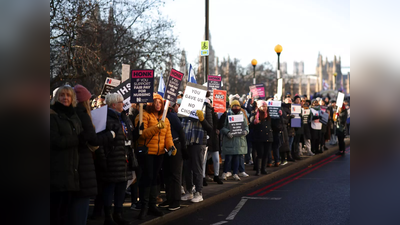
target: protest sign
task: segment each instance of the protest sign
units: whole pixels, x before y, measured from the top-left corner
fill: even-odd
[[[322,128],[322,124],[319,119],[313,119],[312,117],[311,124],[311,128],[315,130],[321,130]],[[312,115],[315,118],[320,116],[320,111],[316,110],[312,108],[310,108]]]
[[[257,84],[255,85],[259,96],[259,98],[265,98],[265,89],[264,84]]]
[[[270,114],[271,119],[278,119],[280,118],[279,111],[280,109],[281,111],[281,101],[267,101],[268,110],[269,116]]]
[[[252,93],[252,97],[256,99],[260,98],[259,97],[259,95],[257,89],[255,85],[251,85],[253,86],[249,86],[250,92]]]
[[[345,93],[339,92],[338,93],[336,103],[337,107],[337,111],[335,112],[339,112],[339,108],[341,108],[343,104],[345,95],[343,94]]]
[[[192,83],[188,82],[186,87],[184,93],[180,107],[179,106],[178,116],[183,117],[189,117],[198,118],[196,114],[197,109],[198,110],[202,110],[204,104],[205,98],[207,91],[207,87],[204,86],[199,84]]]
[[[321,109],[320,113],[321,117],[320,122],[326,125],[328,122],[329,115],[328,114],[326,111],[322,111]]]
[[[238,114],[240,115],[232,115],[228,116],[228,121],[230,132],[233,136],[243,136],[242,132],[244,131],[244,125],[243,114]]]
[[[123,82],[127,80],[129,80],[130,76],[129,77],[130,69],[130,65],[128,64],[122,64],[122,76],[121,74],[122,82]]]
[[[208,90],[212,90],[217,89],[217,90],[221,89],[221,76],[208,75],[208,80],[207,84],[208,86]]]
[[[131,91],[131,103],[144,103],[153,102],[154,80],[154,70],[132,70],[131,73],[131,87],[134,87]]]
[[[98,133],[106,129],[106,123],[107,117],[108,107],[106,104],[105,106],[95,109],[91,111],[92,122],[95,127],[95,132]]]
[[[128,79],[110,91],[110,93],[117,93],[122,95],[124,99],[123,104],[124,104],[123,109],[128,111],[131,105],[130,99],[131,97],[131,81]]]
[[[101,93],[101,95],[106,95],[113,89],[119,85],[120,85],[121,81],[119,80],[107,77],[105,81],[105,83],[103,87],[103,89]]]
[[[164,99],[168,100],[175,103],[176,102],[179,89],[182,79],[184,74],[174,69],[171,69],[170,75],[166,86],[166,90],[164,95]]]
[[[226,91],[222,90],[214,90],[213,95],[213,100],[212,105],[213,103],[214,111],[217,113],[224,113],[226,110]]]
[[[302,108],[302,112],[303,124],[307,124],[308,122],[308,117],[310,114],[310,109],[306,109]]]
[[[300,115],[301,111],[301,105],[299,104],[292,104],[291,107],[291,114],[295,116],[294,118],[291,118],[291,127],[301,127],[301,119],[299,115]]]

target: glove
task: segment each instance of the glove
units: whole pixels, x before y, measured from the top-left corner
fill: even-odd
[[[234,138],[232,137],[234,136],[230,133],[232,132],[228,132],[226,136],[230,139]]]
[[[177,148],[176,150],[175,146],[171,146],[169,150],[170,153],[171,151],[171,155],[174,156],[175,156],[177,152]]]
[[[165,124],[163,120],[161,120],[156,124],[158,125],[156,125],[158,129],[163,129],[165,126]]]
[[[243,132],[242,130],[242,135],[246,136],[248,133],[245,129]]]
[[[281,117],[282,115],[282,110],[279,110],[278,112]]]
[[[197,110],[196,113],[199,118],[200,121],[203,121],[204,120],[204,116],[203,111],[199,110]]]

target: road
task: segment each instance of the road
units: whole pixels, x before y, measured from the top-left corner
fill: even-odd
[[[244,224],[249,225],[254,224],[277,224],[281,225],[288,224],[305,224],[309,225],[316,224],[320,225],[339,224],[350,224],[350,147],[348,147],[345,156],[339,156],[333,155],[297,172],[285,176],[273,182],[258,186],[240,195],[230,197],[229,199],[219,202],[211,206],[174,221],[169,224],[208,224],[212,225],[229,224]]]

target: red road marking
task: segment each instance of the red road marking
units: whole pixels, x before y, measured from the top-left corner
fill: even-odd
[[[309,167],[303,169],[287,177],[275,182],[256,191],[249,194],[247,195],[251,196],[256,194],[275,185],[284,181],[305,171],[306,170],[308,170],[324,162],[325,161],[329,160],[329,161],[317,167],[312,169],[310,172],[316,169],[317,168],[322,167],[320,166],[324,165],[328,163],[341,156],[338,156],[332,155],[316,163]],[[300,176],[295,178],[280,185],[276,188],[272,189],[274,190],[286,184],[291,182],[296,179],[297,179],[303,175]],[[260,196],[265,194],[269,192],[270,191],[266,191],[259,195]],[[349,146],[346,150],[347,153],[347,150],[351,148]],[[307,171],[304,175],[310,173],[308,172]],[[333,160],[330,160],[331,159]]]

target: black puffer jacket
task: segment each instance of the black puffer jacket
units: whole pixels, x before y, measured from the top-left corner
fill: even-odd
[[[102,132],[97,135],[93,126],[92,121],[86,110],[80,102],[75,109],[78,116],[82,124],[83,130],[80,134],[79,157],[79,169],[78,167],[80,186],[80,191],[75,194],[83,197],[89,197],[97,195],[97,180],[94,162],[93,154],[88,147],[86,143],[87,143],[93,146],[97,146],[102,145],[108,141],[112,141],[113,138],[111,132]]]
[[[268,118],[259,122],[258,124],[254,124],[254,122],[256,114],[254,112],[250,117],[250,129],[253,129],[253,134],[252,141],[255,142],[273,142],[273,132],[272,128],[271,119],[268,119]]]
[[[294,137],[296,133],[294,128],[292,127],[291,126],[291,120],[294,116],[292,118],[291,111],[291,104],[287,104],[283,103],[282,106],[282,111],[285,111],[286,115],[285,121],[287,125],[287,130],[289,138],[290,137]]]
[[[67,191],[79,191],[79,175],[78,170],[79,154],[78,156],[79,139],[78,135],[82,130],[81,122],[72,106],[66,107],[62,104],[57,102],[50,107],[50,192]]]
[[[132,140],[132,124],[128,117],[124,112],[120,115],[122,120],[125,124],[127,128],[127,134],[125,137],[123,130],[123,126],[117,113],[113,110],[109,108],[107,113],[106,132],[111,130],[115,132],[115,138],[111,141],[106,141],[96,152],[96,156],[98,160],[102,160],[104,154],[106,160],[97,164],[102,166],[103,170],[101,174],[98,174],[100,178],[105,182],[109,182],[113,183],[122,182],[132,179],[132,172],[128,169],[128,165],[127,160],[128,154],[132,154],[131,146],[125,146],[125,140]]]
[[[203,141],[203,145],[207,145],[207,135],[209,135],[213,133],[213,113],[212,106],[208,103],[204,103],[206,107],[205,106],[204,120],[200,122],[202,125],[204,132]]]
[[[214,108],[210,106],[211,110],[212,120],[212,128],[213,126],[212,132],[207,134],[209,138],[208,139],[207,141],[208,151],[214,152],[219,151],[219,136],[216,132],[216,131],[218,124],[218,115],[214,112]]]

